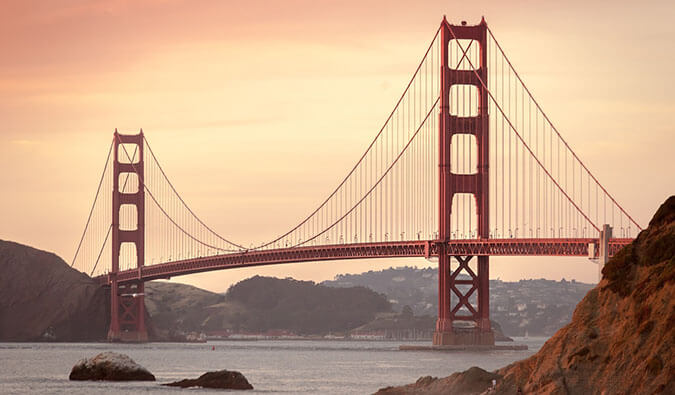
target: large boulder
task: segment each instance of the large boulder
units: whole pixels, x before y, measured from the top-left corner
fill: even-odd
[[[69,377],[70,380],[95,380],[118,381],[155,381],[155,376],[146,369],[134,361],[126,355],[112,352],[103,352],[92,358],[86,358],[81,360],[73,367]]]
[[[195,379],[186,379],[176,382],[165,384],[164,385],[184,388],[191,387],[215,388],[222,389],[226,389],[249,390],[254,388],[240,372],[234,371],[222,370],[220,371],[208,372]]]

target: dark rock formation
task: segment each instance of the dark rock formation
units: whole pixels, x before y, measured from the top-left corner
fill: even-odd
[[[423,393],[426,394],[460,394],[464,395],[481,394],[492,385],[493,380],[497,380],[501,377],[495,373],[491,373],[477,367],[473,367],[464,372],[452,374],[452,375],[441,379],[429,376],[422,377],[413,384],[399,387],[389,387],[379,390],[376,394],[387,395],[399,395]]]
[[[116,381],[155,381],[155,377],[146,369],[135,362],[129,357],[125,355],[112,352],[103,352],[92,358],[86,358],[81,360],[73,367],[69,377],[70,380],[93,380]]]
[[[475,373],[476,368],[428,383],[423,382],[386,390],[390,393],[409,394],[462,393],[482,393],[488,391],[489,384],[481,378],[491,374],[496,375],[497,385],[492,394],[516,394],[518,390],[528,394],[638,394],[675,393],[675,358],[673,351],[675,344],[675,232],[675,196],[671,196],[659,209],[646,230],[642,231],[634,242],[622,250],[608,262],[603,270],[603,279],[578,305],[573,315],[572,322],[560,330],[533,356],[491,373],[482,371],[480,375]],[[473,382],[476,386],[470,392],[462,392],[459,382]]]
[[[71,268],[60,258],[54,254],[12,242],[0,240],[0,341],[84,341],[101,340],[106,338],[109,317],[107,292],[87,276]]]
[[[501,325],[498,322],[491,320],[491,327],[494,333],[495,339],[495,341],[502,342],[513,342],[514,340],[510,337],[506,336],[503,332]]]
[[[254,388],[240,372],[235,371],[221,370],[222,371],[208,372],[195,379],[186,379],[176,382],[165,384],[164,385],[184,388],[193,387],[213,388],[224,389],[249,390]]]

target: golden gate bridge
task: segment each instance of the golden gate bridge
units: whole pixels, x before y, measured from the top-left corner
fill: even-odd
[[[433,344],[495,344],[489,320],[489,256],[588,256],[603,262],[630,241],[641,228],[602,185],[570,147],[523,82],[484,19],[477,25],[452,25],[444,18],[400,98],[364,153],[331,193],[304,218],[274,239],[254,244],[234,241],[211,229],[184,201],[164,171],[143,132],[131,135],[115,130],[93,204],[71,265],[110,288],[111,317],[108,338],[112,341],[147,341],[144,300],[145,281],[231,268],[299,262],[369,258],[417,257],[437,258],[439,274],[439,312]]]

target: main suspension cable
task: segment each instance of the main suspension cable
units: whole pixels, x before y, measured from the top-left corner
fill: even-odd
[[[396,112],[406,95],[422,67],[440,32],[440,26],[436,32],[432,40],[414,74],[397,102],[394,108],[389,115],[379,131],[364,153],[349,172],[335,189],[316,209],[297,225],[290,230],[273,240],[252,249],[254,250],[264,248],[277,242],[289,235],[302,226],[326,205],[330,200],[340,189],[356,170],[370,151]]]
[[[109,161],[111,154],[114,142],[111,142],[102,174],[100,179],[92,206],[90,210],[86,224],[72,261],[69,267],[73,267],[74,264],[84,240],[92,217],[100,192],[106,172],[108,168]]]
[[[199,218],[190,208],[182,198],[173,185],[162,168],[145,136],[142,137],[153,159],[157,165],[162,175],[179,200],[192,216],[203,226],[214,235],[221,240],[238,248],[241,250],[246,250],[246,248],[241,245],[228,240],[229,239],[224,238],[214,231]]]
[[[131,159],[126,148],[123,144],[120,144],[124,150],[125,154],[131,163],[130,163],[134,171],[137,175],[144,188],[148,193],[157,206],[170,222],[174,224],[180,231],[193,240],[202,245],[206,247],[225,252],[237,252],[237,250],[226,249],[211,245],[202,241],[198,239],[188,232],[175,221],[166,211],[161,205],[147,186],[137,170],[135,165]]]
[[[493,39],[497,47],[523,88],[524,88],[528,95],[542,115],[565,146],[584,169],[587,173],[596,183],[601,189],[621,211],[634,224],[642,231],[642,228],[622,207],[619,203],[615,201],[611,194],[602,186],[596,178],[572,149],[548,117],[538,102],[534,97],[529,89],[525,84],[519,74],[514,67],[489,27],[486,26],[491,38]]]
[[[585,219],[599,232],[600,230],[596,224],[591,221],[588,217],[567,194],[540,161],[538,157],[536,157],[531,149],[524,140],[520,134],[515,128],[508,116],[507,117],[500,104],[496,101],[491,92],[475,68],[470,59],[467,59],[476,77],[495,104],[495,105],[499,110],[505,120],[521,142],[550,179],[560,191]],[[462,49],[462,46],[450,25],[448,25],[448,28],[453,37],[457,42],[458,46]]]
[[[358,207],[360,203],[364,201],[381,182],[406,151],[419,132],[425,124],[430,115],[433,113],[441,97],[437,98],[432,107],[420,125],[411,137],[398,155],[386,170],[360,200],[353,205],[352,208],[318,234],[307,240],[296,244],[290,247],[295,247],[300,246],[321,236],[346,217]]]

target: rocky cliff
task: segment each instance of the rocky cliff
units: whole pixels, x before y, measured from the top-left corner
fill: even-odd
[[[37,341],[41,340],[60,341],[81,341],[105,339],[109,314],[107,310],[107,292],[87,276],[71,268],[60,258],[54,254],[16,243],[0,240],[0,341]]]
[[[675,364],[673,350],[675,337],[675,196],[671,196],[657,211],[646,230],[640,233],[636,240],[613,257],[603,270],[603,279],[578,305],[573,315],[572,322],[558,331],[537,354],[491,373],[475,368],[440,379],[423,378],[408,386],[383,389],[381,393],[398,394],[441,393],[476,394],[482,393],[515,394],[519,392],[537,394],[636,394],[675,393]],[[498,383],[495,389],[488,389],[493,379]]]

